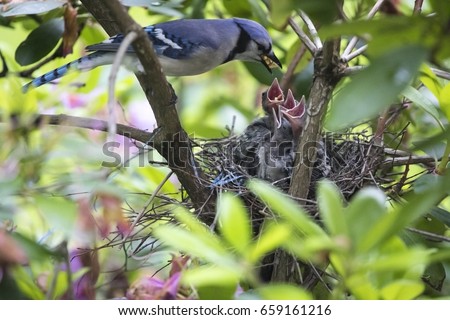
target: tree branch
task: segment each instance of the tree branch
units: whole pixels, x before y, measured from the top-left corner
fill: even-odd
[[[58,115],[39,115],[34,122],[38,125],[53,125],[68,126],[108,132],[108,122],[103,120],[93,119],[60,114]],[[121,124],[117,124],[117,134],[121,135],[126,137],[143,143],[150,146],[153,146],[153,140],[157,132],[158,134],[159,129],[157,129],[153,132],[149,132],[125,125]]]
[[[297,24],[294,20],[293,18],[289,18],[288,22],[291,27],[301,40],[302,42],[308,49],[312,54],[315,54],[317,50],[316,46],[315,45],[309,38],[306,34]]]
[[[132,31],[136,32],[138,36],[133,45],[136,54],[144,69],[144,73],[135,73],[153,110],[158,125],[161,129],[155,137],[153,144],[155,148],[167,161],[170,167],[176,174],[179,180],[189,195],[195,208],[208,212],[214,212],[213,200],[201,182],[204,178],[202,172],[195,163],[194,157],[188,136],[181,126],[175,106],[176,96],[164,76],[158,60],[146,33],[139,25],[135,23],[118,0],[80,0],[86,8],[103,27],[110,36],[119,33],[125,34]]]
[[[316,147],[317,143],[320,139],[320,134],[322,127],[322,120],[325,113],[333,91],[341,76],[342,66],[339,57],[340,39],[325,41],[323,50],[316,52],[314,64],[314,77],[312,86],[310,92],[310,97],[307,109],[307,115],[306,124],[297,150],[297,154],[290,186],[289,194],[297,198],[306,199],[309,191],[310,181],[313,167],[316,157]]]

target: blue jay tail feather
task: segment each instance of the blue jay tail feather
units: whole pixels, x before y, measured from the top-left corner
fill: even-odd
[[[84,71],[89,70],[101,65],[112,63],[113,56],[111,60],[110,55],[106,55],[101,52],[93,52],[93,53],[68,63],[58,68],[44,74],[36,78],[32,81],[26,84],[22,88],[22,92],[25,93],[29,90],[43,85],[51,82],[64,76],[70,72],[76,70]]]

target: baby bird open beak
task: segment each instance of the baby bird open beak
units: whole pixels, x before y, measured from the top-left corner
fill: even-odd
[[[262,107],[266,114],[271,114],[273,109],[277,110],[279,107],[278,105],[283,103],[284,99],[284,95],[280,86],[276,77],[267,91],[265,91],[262,95]]]
[[[299,102],[295,100],[291,90],[289,90],[286,99],[280,109],[282,113],[291,124],[293,131],[295,136],[298,136],[301,132],[303,128],[304,118],[305,113],[306,109],[306,103],[304,95]]]
[[[261,61],[268,71],[272,73],[272,68],[278,68],[276,67],[282,68],[281,62],[279,60],[272,51],[268,54],[263,54],[259,57],[261,57]]]

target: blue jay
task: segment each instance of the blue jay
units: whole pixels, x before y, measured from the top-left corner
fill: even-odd
[[[144,28],[150,39],[161,64],[164,74],[168,76],[185,76],[201,74],[232,60],[255,61],[261,62],[268,70],[277,66],[281,67],[281,63],[275,55],[272,49],[272,42],[267,30],[258,23],[250,20],[239,18],[229,19],[185,19],[166,22],[153,25]],[[103,42],[89,46],[85,49],[93,52],[39,77],[24,86],[22,91],[26,92],[31,87],[38,87],[63,76],[72,69],[85,71],[103,65],[112,64],[115,55],[124,37],[121,33]],[[142,69],[131,45],[127,50],[128,55],[124,62],[129,69],[138,71]]]

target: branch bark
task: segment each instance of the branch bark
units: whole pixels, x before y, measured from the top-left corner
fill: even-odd
[[[306,124],[299,144],[296,153],[296,158],[289,193],[292,196],[299,199],[301,204],[306,204],[307,198],[310,188],[312,170],[316,157],[317,144],[320,140],[323,118],[325,114],[334,89],[341,77],[344,69],[339,57],[340,43],[340,39],[333,39],[325,42],[322,49],[316,52],[314,59],[314,77],[309,97],[309,103],[307,107],[307,115]],[[280,250],[276,250],[274,257],[274,265],[271,280],[295,283],[300,283],[307,288],[312,288],[320,278],[320,273],[310,266],[305,263],[300,267],[294,257],[286,251]]]
[[[151,43],[142,27],[135,23],[118,0],[81,0],[86,9],[95,17],[109,35],[120,33],[124,34],[133,31],[139,35],[133,45],[134,50],[144,69],[144,73],[135,73],[151,106],[160,129],[153,142],[153,146],[167,161],[171,170],[173,170],[190,197],[195,208],[200,209],[205,213],[209,213],[214,212],[214,201],[203,185],[204,177],[200,168],[196,165],[188,136],[181,126],[175,106],[176,102],[176,96],[164,75]],[[205,214],[204,217],[210,216]]]
[[[341,77],[343,68],[339,59],[340,39],[336,39],[325,42],[322,50],[315,55],[314,68],[314,77],[312,86],[310,92],[310,99],[307,108],[307,115],[306,124],[297,149],[297,154],[292,177],[289,193],[296,198],[305,199],[308,194],[313,166],[316,159],[316,147],[319,140],[322,127],[322,121],[325,114],[334,89]]]
[[[108,132],[108,122],[103,120],[79,117],[61,114],[57,115],[39,115],[34,121],[36,125],[55,125],[75,127]],[[150,132],[121,124],[117,124],[116,133],[130,139],[138,141],[150,146],[153,146],[153,139],[158,130],[157,128],[154,132]]]

